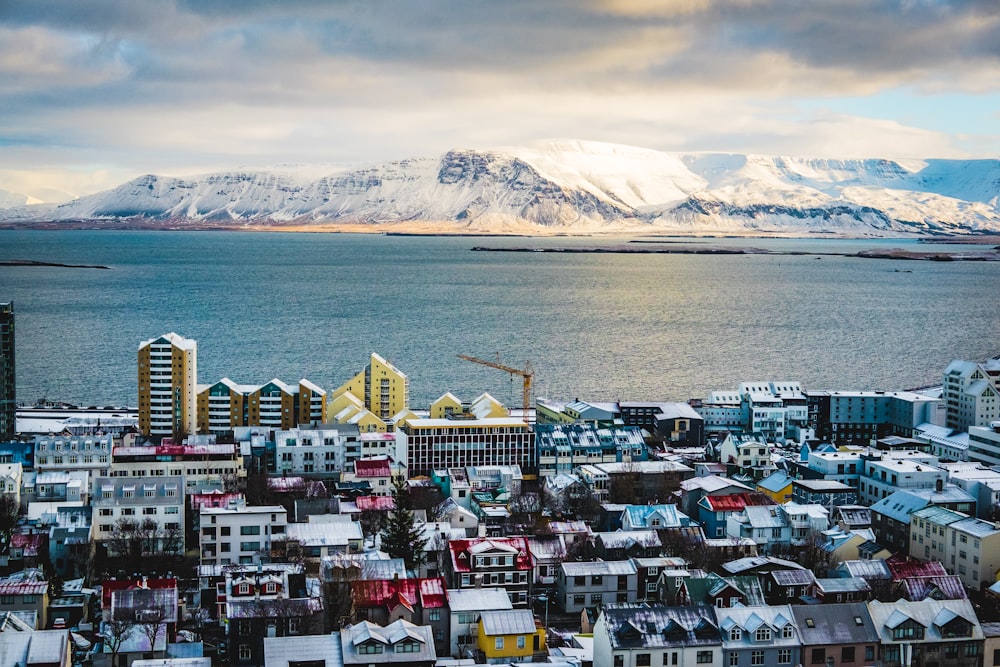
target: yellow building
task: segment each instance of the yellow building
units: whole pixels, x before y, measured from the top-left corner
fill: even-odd
[[[516,661],[528,661],[535,653],[545,653],[546,636],[545,629],[535,622],[532,611],[525,609],[497,611],[483,611],[480,617],[477,644],[489,663],[506,663]]]
[[[302,378],[296,387],[275,379],[263,385],[239,385],[226,377],[212,385],[200,385],[198,389],[198,433],[224,433],[240,426],[260,426],[288,430],[301,424],[308,425],[317,424],[323,421],[326,404],[326,392],[308,380]]]
[[[437,419],[445,419],[448,415],[461,413],[463,408],[461,400],[449,392],[448,391],[432,403],[430,407],[430,418]]]
[[[139,428],[143,434],[156,438],[171,437],[179,441],[186,435],[195,433],[197,426],[197,342],[174,333],[169,333],[140,343],[138,357]]]
[[[783,504],[791,500],[793,495],[793,483],[794,479],[782,471],[776,471],[757,482],[756,490],[763,493],[774,500],[779,504]]]
[[[332,393],[333,400],[345,393],[349,393],[360,399],[365,408],[384,421],[388,421],[396,414],[408,408],[408,377],[377,353],[372,353],[369,364],[359,373]]]

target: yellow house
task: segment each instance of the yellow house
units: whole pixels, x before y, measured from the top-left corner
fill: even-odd
[[[536,653],[544,653],[546,649],[546,638],[545,629],[537,624],[531,611],[526,609],[517,610],[483,611],[480,618],[477,642],[479,650],[484,654],[488,663],[504,663],[529,659]]]
[[[460,399],[450,392],[447,392],[432,403],[430,407],[430,418],[435,419],[444,419],[450,414],[460,414],[462,411],[462,404]]]
[[[384,421],[408,407],[408,377],[379,355],[372,352],[369,363],[362,371],[332,392],[334,400],[342,394],[349,393],[360,399],[365,408]]]
[[[470,404],[469,412],[473,414],[479,419],[509,417],[510,413],[505,406],[489,394],[484,392]]]
[[[779,470],[759,481],[756,486],[756,490],[763,493],[774,500],[779,504],[783,504],[791,500],[793,495],[793,478],[789,476],[784,472]]]

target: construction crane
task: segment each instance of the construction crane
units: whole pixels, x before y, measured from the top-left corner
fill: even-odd
[[[507,372],[512,375],[520,375],[523,379],[523,418],[526,423],[529,421],[530,400],[533,372],[530,362],[525,362],[525,369],[519,369],[500,363],[498,352],[496,361],[491,361],[482,359],[468,355],[458,354],[458,358]]]

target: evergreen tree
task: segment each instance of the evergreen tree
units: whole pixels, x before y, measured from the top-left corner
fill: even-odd
[[[381,548],[392,558],[403,558],[408,571],[414,569],[424,562],[427,540],[414,524],[414,514],[411,496],[404,477],[400,475],[393,478],[393,492],[394,508],[389,514],[382,532]]]

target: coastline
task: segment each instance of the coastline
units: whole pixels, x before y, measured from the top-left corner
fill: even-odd
[[[898,248],[893,248],[882,250],[864,250],[856,252],[818,252],[773,250],[749,247],[733,247],[682,245],[683,241],[658,242],[672,245],[650,247],[625,245],[573,247],[514,247],[510,248],[479,246],[475,246],[470,250],[480,252],[520,252],[580,254],[691,254],[738,255],[814,256],[818,259],[824,256],[921,261],[1000,261],[1000,245],[990,250],[965,252],[910,251]]]

